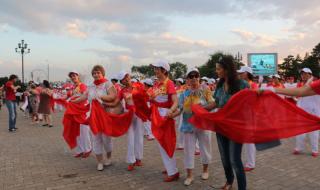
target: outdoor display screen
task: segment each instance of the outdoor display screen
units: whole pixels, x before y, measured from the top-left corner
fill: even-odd
[[[272,75],[277,74],[277,53],[249,53],[248,56],[248,65],[252,68],[254,76],[255,75]]]

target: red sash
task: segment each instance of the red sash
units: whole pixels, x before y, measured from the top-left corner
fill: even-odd
[[[69,102],[68,103],[64,102],[66,107],[66,110],[64,114],[63,121],[64,128],[63,132],[63,136],[65,140],[71,149],[72,149],[77,146],[76,138],[80,135],[80,124],[88,124],[86,118],[86,114],[89,110],[89,105],[85,106],[84,102],[79,103],[75,103]]]
[[[262,143],[290,137],[320,129],[320,118],[317,117],[308,113],[294,105],[284,100],[274,93],[267,91],[260,95],[257,94],[257,92],[249,90],[243,90],[232,96],[232,97],[225,106],[215,113],[210,113],[198,105],[194,105],[192,108],[194,115],[189,121],[196,127],[201,129],[214,131],[223,135],[239,143]]]
[[[91,106],[91,113],[89,119],[89,124],[93,134],[97,134],[97,133],[101,132],[108,136],[117,137],[121,136],[127,132],[131,124],[131,123],[133,116],[133,109],[129,109],[129,112],[128,112],[121,114],[115,114],[106,112],[102,105],[96,100],[93,100]]]
[[[176,145],[176,137],[175,126],[175,122],[173,119],[160,116],[157,106],[153,104],[151,108],[151,120],[152,132],[155,137],[164,150],[165,150],[170,158],[172,158],[173,157]]]

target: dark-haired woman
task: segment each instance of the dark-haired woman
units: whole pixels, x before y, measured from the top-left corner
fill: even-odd
[[[255,144],[251,143],[247,144],[244,144],[245,151],[245,155],[246,161],[244,169],[247,172],[251,171],[255,168],[256,158],[256,151]],[[239,73],[240,79],[245,80],[249,85],[251,90],[256,90],[259,88],[257,84],[254,82],[253,81],[253,72],[251,67],[246,66],[242,66],[237,72]]]
[[[40,101],[38,111],[39,114],[43,114],[44,120],[44,124],[41,126],[44,126],[53,127],[51,117],[51,98],[53,93],[50,87],[49,81],[45,80],[43,82],[43,87],[40,93]]]
[[[226,137],[216,132],[218,146],[223,166],[227,180],[226,184],[224,185],[222,189],[227,190],[231,189],[234,181],[234,172],[235,172],[237,180],[239,190],[246,190],[246,176],[244,171],[243,164],[241,158],[242,148],[242,144],[237,143]],[[230,56],[222,56],[216,66],[216,70],[217,74],[220,79],[217,86],[214,96],[217,108],[222,108],[234,94],[241,90],[250,87],[246,81],[238,79],[233,58]]]
[[[10,75],[8,82],[6,82],[5,87],[5,102],[8,109],[9,115],[9,132],[13,132],[16,131],[16,119],[17,115],[16,108],[16,98],[15,94],[18,88],[19,90],[20,86],[16,86],[13,84],[17,81],[18,77],[15,75]]]

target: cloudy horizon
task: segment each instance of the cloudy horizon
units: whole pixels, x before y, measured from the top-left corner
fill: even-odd
[[[30,80],[30,71],[37,69],[46,71],[49,63],[51,80],[65,80],[68,71],[76,69],[80,72],[86,74],[94,64],[103,64],[106,68],[108,76],[123,69],[129,70],[132,65],[144,65],[160,59],[165,59],[171,62],[179,61],[190,66],[199,66],[205,63],[211,54],[217,51],[222,51],[232,54],[241,53],[246,64],[246,54],[257,52],[275,52],[279,54],[280,63],[285,56],[299,54],[303,56],[307,52],[311,52],[313,47],[319,43],[320,23],[320,4],[315,0],[305,1],[292,0],[279,1],[273,0],[263,1],[243,0],[239,1],[233,0],[198,0],[172,1],[166,0],[158,1],[136,0],[94,0],[90,1],[80,0],[67,1],[59,0],[32,0],[26,1],[0,0],[0,77],[15,73],[21,76],[21,56],[13,50],[23,38],[31,49],[31,53],[25,56],[25,77]]]

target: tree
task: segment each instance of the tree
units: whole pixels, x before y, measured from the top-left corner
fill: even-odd
[[[295,57],[292,55],[287,56],[289,57],[284,58],[284,59],[283,63],[279,65],[279,73],[280,73],[286,77],[290,77],[293,76],[297,78],[298,76],[299,78],[299,72],[301,69],[303,60],[301,59],[300,55],[298,55]]]
[[[179,78],[183,78],[186,74],[187,70],[187,66],[185,64],[178,62],[174,62],[176,63],[171,63],[170,66],[170,78],[175,79]]]
[[[146,76],[146,77],[150,77],[154,75],[154,73],[152,67],[151,67],[148,65],[144,65],[140,66],[133,66],[131,69],[132,72],[135,73],[139,73]]]
[[[8,77],[0,77],[0,86],[4,85],[8,80]]]
[[[175,79],[180,77],[184,77],[187,71],[187,66],[184,64],[180,62],[170,63],[170,78]],[[139,73],[147,77],[150,77],[154,76],[154,72],[152,67],[148,65],[144,65],[140,66],[134,66],[131,68],[131,72],[134,73]]]

